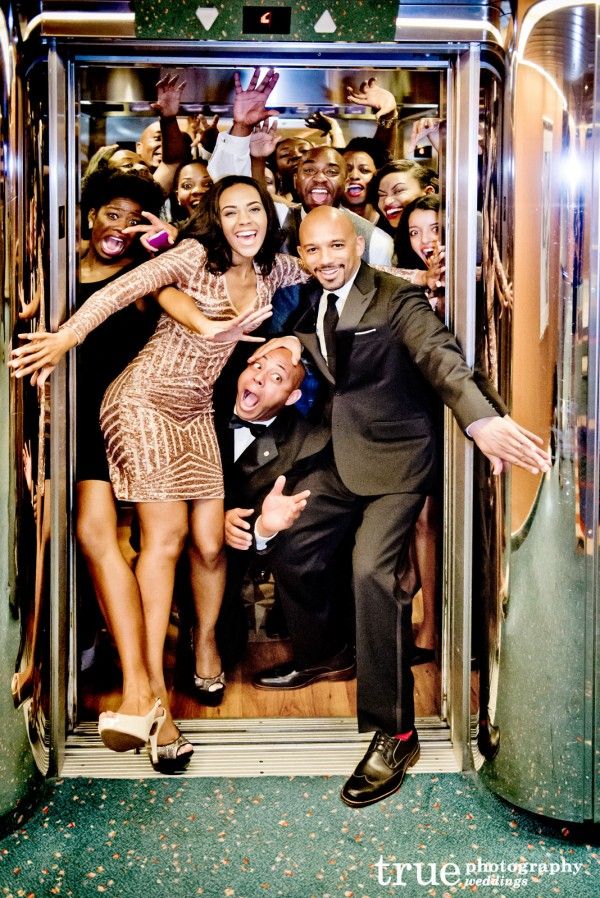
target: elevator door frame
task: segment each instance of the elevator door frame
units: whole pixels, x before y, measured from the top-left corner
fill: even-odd
[[[477,183],[477,132],[482,45],[476,42],[459,44],[359,46],[254,44],[243,48],[226,44],[204,44],[192,59],[189,46],[153,49],[141,55],[137,42],[119,42],[119,55],[52,43],[49,53],[50,138],[51,254],[51,323],[54,328],[73,304],[76,276],[77,131],[76,110],[76,68],[80,64],[182,66],[190,65],[261,66],[295,66],[315,58],[319,68],[345,67],[363,70],[423,66],[447,71],[446,217],[454,226],[447,230],[448,288],[447,321],[458,336],[470,365],[474,359]],[[446,464],[444,482],[443,637],[441,717],[418,719],[422,748],[420,770],[435,772],[472,767],[470,697],[472,480],[474,454],[450,414],[446,420]],[[147,776],[150,768],[130,753],[124,756],[105,751],[99,740],[94,722],[76,723],[76,692],[74,603],[67,602],[67,591],[74,585],[74,535],[72,521],[71,471],[64,461],[68,435],[67,376],[64,362],[53,376],[53,441],[52,469],[58,488],[53,491],[53,531],[60,539],[54,540],[52,596],[52,749],[56,770],[63,775]],[[289,719],[194,720],[183,723],[186,734],[202,745],[187,773],[191,775],[230,775],[347,773],[362,755],[370,734],[357,734],[355,718]],[[66,671],[64,658],[72,659]]]

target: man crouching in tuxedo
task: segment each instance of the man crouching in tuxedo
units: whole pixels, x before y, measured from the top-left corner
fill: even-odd
[[[300,398],[305,371],[302,365],[294,365],[289,350],[279,347],[246,367],[239,376],[234,409],[221,401],[216,410],[215,421],[223,468],[225,488],[225,535],[227,559],[227,576],[225,593],[217,627],[217,638],[224,666],[229,668],[239,661],[244,651],[247,637],[247,626],[241,595],[244,578],[254,556],[252,549],[263,548],[267,540],[291,525],[305,507],[309,494],[306,490],[291,496],[296,482],[312,470],[329,441],[328,428],[310,422],[298,412],[295,406]]]

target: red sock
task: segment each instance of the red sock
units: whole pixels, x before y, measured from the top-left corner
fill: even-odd
[[[406,741],[412,736],[413,732],[412,728],[411,730],[405,733],[397,734],[393,737],[396,739],[400,741]]]

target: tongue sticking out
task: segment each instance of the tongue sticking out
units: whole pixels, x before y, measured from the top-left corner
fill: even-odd
[[[357,196],[361,194],[363,189],[360,185],[353,185],[349,187],[348,186],[347,193],[352,196]]]
[[[121,238],[114,236],[109,236],[102,239],[101,244],[104,254],[108,256],[117,256],[123,253],[125,246],[125,241]]]

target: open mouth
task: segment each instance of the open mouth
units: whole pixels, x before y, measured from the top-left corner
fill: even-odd
[[[341,266],[331,266],[329,267],[322,267],[316,270],[315,273],[321,276],[325,280],[332,280],[337,278],[342,272]]]
[[[235,233],[235,238],[241,243],[245,245],[253,243],[256,239],[258,232],[257,230],[242,230]]]
[[[327,204],[330,198],[330,193],[328,189],[324,188],[317,187],[310,190],[309,195],[314,205],[320,205]]]
[[[244,389],[239,400],[239,408],[244,411],[251,411],[258,405],[259,397],[254,393],[246,389]]]
[[[122,254],[126,247],[126,243],[123,238],[115,236],[105,236],[101,242],[101,248],[103,253],[107,256],[117,256]]]
[[[359,196],[364,193],[364,189],[362,185],[358,184],[352,184],[347,187],[346,192],[349,197],[355,198]]]
[[[399,218],[402,214],[402,207],[392,206],[394,207],[389,207],[385,208],[384,213],[388,221],[393,221]]]

